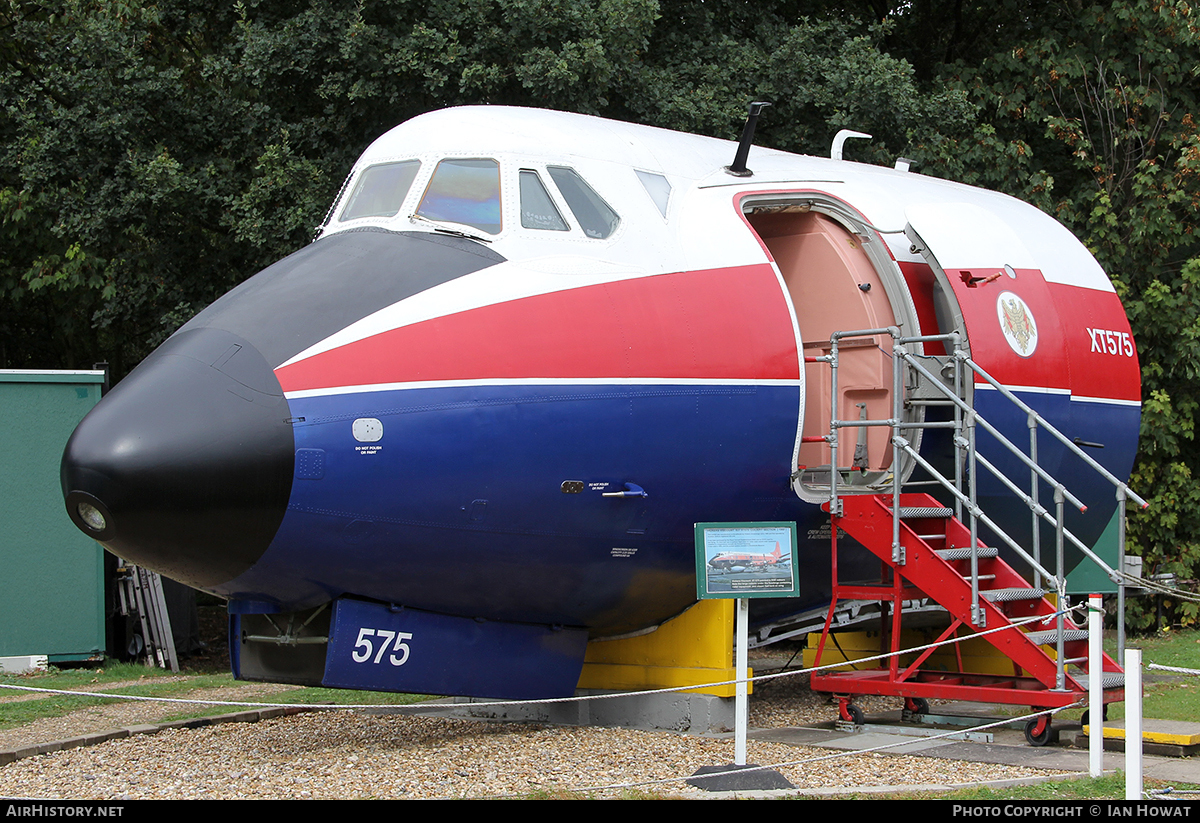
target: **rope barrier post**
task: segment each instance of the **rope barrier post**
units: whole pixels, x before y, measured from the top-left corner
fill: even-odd
[[[748,714],[747,684],[748,666],[748,598],[737,598],[736,603],[736,623],[737,645],[736,656],[737,678],[735,694],[735,750],[734,765],[743,766],[747,764],[747,736]]]
[[[1088,654],[1089,744],[1089,773],[1094,779],[1103,776],[1103,717],[1104,713],[1102,643],[1103,618],[1102,595],[1093,593],[1089,598],[1088,626],[1089,650]]]
[[[1143,771],[1142,700],[1142,652],[1138,649],[1126,649],[1124,656],[1126,720],[1125,755],[1125,800],[1143,800]]]

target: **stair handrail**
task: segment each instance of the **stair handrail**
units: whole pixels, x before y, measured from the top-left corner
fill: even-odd
[[[1057,530],[1058,526],[1058,519],[1051,515],[1048,509],[1034,501],[1031,496],[1021,489],[982,455],[977,455],[976,459],[1025,503],[1035,514]],[[1091,548],[1078,539],[1071,531],[1064,526],[1062,530],[1063,536],[1105,571],[1114,583],[1119,582],[1119,573],[1113,569],[1101,558],[1095,555]],[[1060,484],[1056,484],[1054,489],[1065,488]]]
[[[887,334],[894,340],[893,354],[929,380],[931,384],[968,417],[967,426],[977,421],[999,442],[1050,486],[1061,489],[1065,498],[1083,512],[1088,507],[1059,481],[1017,447],[969,404],[956,395],[903,346],[917,342],[952,343],[953,357],[979,375],[1043,429],[1047,431],[1115,487],[1119,504],[1128,496],[1144,509],[1149,505],[1146,501],[1084,451],[993,377],[958,346],[960,336],[956,333],[902,337],[899,329],[893,326],[867,329],[840,331],[831,334],[831,356],[811,359],[820,362],[828,362],[832,370],[830,435],[831,461],[830,484],[832,509],[836,510],[838,484],[836,465],[837,429],[884,425],[896,428],[926,428],[932,424],[903,422],[898,415],[886,420],[840,420],[837,413],[837,395],[838,341]],[[1012,484],[1007,477],[984,458],[985,467],[1017,494],[1036,514],[1057,527],[1057,520],[1042,506]],[[1111,567],[1066,528],[1063,535],[1100,567],[1115,582],[1126,576]],[[928,471],[965,504],[972,505],[948,480],[919,460]],[[916,458],[916,453],[910,446],[905,451]],[[900,383],[897,368],[894,379]],[[1123,516],[1119,525],[1123,528]]]
[[[1033,416],[1043,428],[1054,436],[1074,454],[1084,460],[1087,464],[1119,490],[1124,490],[1125,495],[1132,498],[1144,509],[1149,507],[1149,503],[1130,489],[1127,484],[1114,475],[1051,424],[988,373],[960,349],[956,354],[963,362],[1012,402],[1028,414]]]
[[[1126,501],[1130,497],[1145,509],[1148,503],[987,372],[964,351],[958,333],[903,337],[897,326],[834,332],[830,338],[830,355],[805,360],[830,364],[831,374],[830,445],[830,514],[839,513],[838,488],[841,482],[837,467],[838,429],[868,426],[891,426],[893,445],[898,449],[893,461],[893,511],[898,513],[902,481],[898,453],[906,453],[956,498],[960,518],[965,505],[970,519],[972,603],[973,622],[982,625],[983,615],[979,608],[977,522],[981,520],[1047,581],[1053,580],[1060,602],[1065,602],[1066,584],[1062,541],[1068,540],[1117,584],[1119,597],[1119,646],[1124,647],[1124,581],[1130,575],[1114,569],[1063,525],[1063,501],[1068,500],[1082,512],[1088,507],[1037,462],[1037,428],[1045,429],[1115,488],[1118,505],[1118,544],[1120,556],[1124,557]],[[838,412],[838,343],[842,340],[885,334],[893,338],[893,417],[886,420],[840,420]],[[980,462],[1027,505],[1034,517],[1033,539],[1035,556],[1031,556],[982,512],[975,500],[976,462]],[[962,398],[962,365],[969,368],[1026,414],[1030,431],[1030,452],[1028,456]],[[952,482],[923,459],[908,439],[900,435],[900,429],[931,428],[939,425],[956,429],[955,448],[964,451],[970,465],[968,495],[961,490],[961,460],[956,459],[956,479]],[[907,397],[899,366],[901,360],[926,378],[955,406],[955,420],[949,423],[903,422],[902,409]],[[1033,476],[1031,494],[1024,493],[1006,475],[978,453],[974,443],[975,424],[980,424],[998,441],[1030,469]],[[942,342],[955,361],[955,385],[953,390],[931,372],[906,347],[911,343]],[[1058,575],[1049,573],[1040,562],[1038,519],[1053,525],[1056,535]],[[1053,516],[1037,500],[1038,477],[1054,489],[1057,516]],[[898,517],[893,515],[893,559],[903,563]],[[1058,687],[1063,688],[1062,617],[1059,618],[1059,666]]]
[[[933,374],[903,349],[898,347],[898,356],[919,372],[931,380],[937,388],[976,422],[982,425],[999,442],[1051,486],[1061,485],[1061,483],[1010,441],[994,426],[962,399],[953,395]],[[1063,487],[1068,501],[1082,512],[1086,510],[1086,505]],[[1022,409],[1036,418],[1045,428],[1057,431],[1034,411],[1021,402]],[[966,364],[970,366],[972,361],[966,359]]]
[[[896,436],[894,441],[898,447],[902,449],[908,454],[923,468],[933,476],[941,481],[943,486],[959,500],[973,509],[974,516],[995,532],[1006,544],[1016,552],[1038,572],[1047,578],[1056,579],[1056,576],[1046,569],[1023,549],[1016,541],[989,518],[976,504],[972,504],[966,494],[955,488],[930,464],[913,448],[907,439],[901,436]],[[974,545],[972,549],[978,548]]]
[[[1124,515],[1123,496],[1132,498],[1144,508],[1148,508],[1148,503],[1064,435],[1037,412],[1018,398],[960,350],[956,350],[954,355],[998,390],[1041,428],[1052,434],[1072,452],[1115,486],[1120,507],[1119,527],[1123,533]],[[1087,507],[1059,481],[1034,462],[970,406],[950,392],[948,388],[901,346],[894,349],[898,356],[930,380],[937,388],[966,413],[982,424],[997,440],[1051,486],[1062,489],[1065,497],[1083,513]],[[1016,492],[1035,514],[1057,528],[1057,520],[1051,517],[1046,509],[1012,484],[1005,475],[980,456],[976,455],[994,475]],[[1064,537],[1069,540],[1104,571],[1115,584],[1126,576],[1110,566],[1072,533],[1064,528]],[[902,344],[906,342],[903,338],[896,341]],[[1123,548],[1124,540],[1120,539],[1119,544]]]
[[[1128,484],[1115,476],[1010,391],[960,349],[956,349],[955,356],[983,378],[994,388],[1028,415],[1031,429],[1038,424],[1050,433],[1073,453],[1114,486],[1117,503],[1117,545],[1122,564],[1125,556],[1126,535],[1127,499],[1132,498],[1144,510],[1149,507],[1149,503],[1129,488]],[[1095,563],[1108,573],[1109,579],[1118,585],[1118,655],[1123,656],[1125,648],[1125,588],[1127,580],[1136,580],[1123,569],[1113,570],[1093,553],[1090,548],[1083,546],[1068,529],[1065,535]],[[1036,436],[1031,434],[1031,452],[1036,449]],[[1062,564],[1061,558],[1058,563],[1061,570]],[[1036,495],[1036,483],[1033,488]]]

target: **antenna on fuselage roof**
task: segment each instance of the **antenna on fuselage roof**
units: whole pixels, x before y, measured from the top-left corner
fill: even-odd
[[[734,176],[741,177],[750,177],[754,173],[747,168],[746,164],[756,125],[759,116],[763,108],[773,105],[769,102],[751,102],[749,106],[748,114],[739,145],[733,163],[725,168],[726,172]]]
[[[847,139],[871,139],[872,135],[848,129],[843,129],[838,131],[831,146],[830,157],[835,160],[843,160],[843,147]],[[896,168],[907,172],[908,167],[901,168],[898,161]]]

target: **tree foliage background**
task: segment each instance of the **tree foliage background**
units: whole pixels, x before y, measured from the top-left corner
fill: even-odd
[[[1199,12],[1180,0],[934,2],[930,0],[358,0],[242,0],[231,5],[172,0],[150,2],[0,0],[0,368],[79,368],[106,359],[120,377],[189,316],[241,280],[309,240],[358,152],[389,127],[425,110],[466,103],[530,105],[590,113],[735,139],[749,99],[773,100],[756,141],[785,150],[824,154],[836,129],[850,126],[876,136],[847,146],[852,159],[890,164],[901,153],[918,161],[917,171],[1013,193],[1057,217],[1079,236],[1115,280],[1131,320],[1143,369],[1145,417],[1133,486],[1152,499],[1151,511],[1134,521],[1132,541],[1151,570],[1200,577],[1200,459],[1194,430],[1200,401],[1200,253],[1196,233],[1200,202]],[[1192,624],[1200,618],[1192,604],[1178,603],[1171,619]]]

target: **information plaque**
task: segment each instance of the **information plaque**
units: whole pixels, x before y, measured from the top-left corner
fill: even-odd
[[[724,598],[793,597],[799,594],[797,569],[795,559],[797,548],[797,532],[795,522],[714,522],[695,524],[697,599]]]

